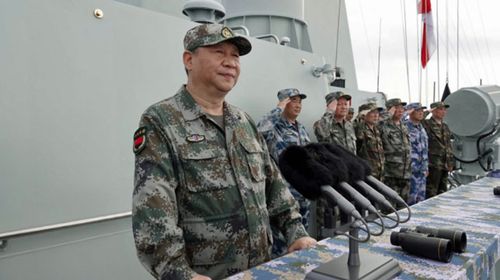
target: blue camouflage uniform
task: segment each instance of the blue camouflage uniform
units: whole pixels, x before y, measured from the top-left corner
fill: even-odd
[[[272,158],[277,162],[280,154],[290,145],[305,145],[311,142],[305,127],[300,122],[296,121],[295,124],[291,123],[282,115],[283,111],[280,107],[276,107],[263,117],[261,121],[257,124],[258,130],[263,135],[268,147],[269,152]],[[295,199],[299,203],[300,213],[302,216],[302,223],[307,230],[308,226],[308,222],[310,214],[310,201],[303,197],[296,189],[289,185],[289,189]],[[281,233],[273,230],[273,237],[274,241],[273,248],[273,257],[277,257],[286,253],[287,245]]]
[[[421,123],[415,124],[409,119],[404,121],[408,129],[411,147],[411,151],[410,153],[412,174],[410,180],[410,189],[407,202],[410,205],[417,203],[426,199],[426,174],[428,171],[428,136],[425,129]]]

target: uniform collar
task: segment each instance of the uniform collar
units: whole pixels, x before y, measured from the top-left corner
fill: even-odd
[[[187,90],[184,84],[178,91],[176,95],[176,99],[179,106],[184,119],[187,121],[192,121],[206,115],[202,108],[195,101],[191,95]],[[223,105],[224,119],[232,122],[241,119],[234,110],[231,105],[230,105],[224,101]]]
[[[296,118],[295,123],[295,124],[290,122],[287,118],[283,116],[283,111],[280,115],[280,117],[281,121],[287,125],[289,127],[293,127],[297,126],[297,128],[300,124],[300,123]]]
[[[435,118],[431,116],[431,118],[429,119],[433,120],[431,121],[439,125],[442,125],[443,124],[443,120],[440,121],[442,122],[438,122]]]

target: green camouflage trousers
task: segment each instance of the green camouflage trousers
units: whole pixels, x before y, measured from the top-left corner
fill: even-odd
[[[405,202],[406,200],[407,202],[409,193],[410,187],[410,180],[408,179],[397,178],[391,177],[384,177],[384,181],[383,181],[386,185],[390,187],[398,193]]]
[[[426,194],[426,198],[429,198],[447,191],[447,184],[448,174],[447,170],[444,170],[436,168],[429,167],[429,175],[427,179]]]

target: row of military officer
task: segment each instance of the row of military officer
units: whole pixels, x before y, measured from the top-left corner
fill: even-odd
[[[372,175],[393,188],[411,205],[446,191],[448,173],[453,167],[453,159],[450,130],[443,120],[449,106],[441,102],[432,102],[430,111],[433,115],[425,121],[426,108],[419,103],[406,104],[398,98],[387,100],[385,113],[380,114],[385,110],[374,103],[360,105],[357,118],[351,122],[349,118],[351,96],[340,91],[326,94],[326,113],[313,125],[315,135],[318,141],[339,144],[367,161],[372,169]],[[311,142],[304,125],[297,120],[301,110],[302,100],[308,97],[297,89],[291,88],[278,91],[279,104],[258,123],[258,128],[266,140],[271,156],[277,161],[279,155],[288,145],[304,145]],[[304,226],[308,227],[307,221],[310,214],[310,203],[290,185],[291,192],[299,203]],[[323,215],[325,202],[320,200],[317,205],[316,222],[319,227],[323,224]],[[276,235],[274,252],[279,254],[280,238]],[[282,254],[285,248],[282,243]]]

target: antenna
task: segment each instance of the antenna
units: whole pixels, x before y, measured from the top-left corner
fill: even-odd
[[[380,70],[380,64],[381,46],[381,24],[382,20],[380,17],[379,26],[379,38],[378,55],[378,61],[377,78],[377,92],[381,92],[379,90]]]
[[[335,56],[335,65],[334,63],[335,68],[337,68],[338,48],[339,42],[340,28],[340,24],[341,8],[342,0],[339,0],[338,7],[337,25],[336,43]]]

